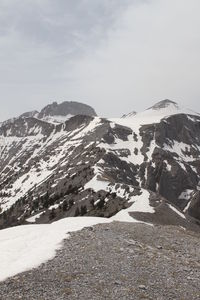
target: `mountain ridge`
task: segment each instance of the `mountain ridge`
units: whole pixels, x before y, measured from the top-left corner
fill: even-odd
[[[60,103],[56,102],[51,102],[53,103],[49,104],[44,107],[39,111],[36,110],[30,111],[23,113],[17,117],[14,117],[9,119],[2,122],[0,122],[0,126],[5,124],[12,123],[17,119],[26,118],[34,118],[45,121],[49,123],[55,124],[59,124],[63,123],[73,116],[81,114],[82,115],[97,116],[97,115],[94,109],[90,106],[89,105],[74,101],[65,101]]]
[[[2,228],[19,224],[52,222],[64,217],[81,215],[110,217],[136,222],[163,223],[159,215],[163,215],[165,220],[164,224],[179,224],[187,229],[200,221],[199,204],[200,163],[199,159],[200,149],[200,118],[198,114],[190,115],[179,109],[177,114],[163,115],[166,105],[160,108],[159,114],[152,115],[152,109],[136,115],[130,118],[108,119],[92,116],[80,115],[72,116],[66,121],[56,124],[30,116],[21,117],[0,126],[0,151],[1,155],[0,166],[1,177],[0,182],[0,224]],[[168,102],[167,108],[172,103]]]
[[[181,106],[177,103],[171,100],[167,99],[166,99],[155,103],[154,105],[141,112],[136,112],[134,111],[125,115],[123,115],[123,119],[129,118],[133,118],[136,120],[140,118],[140,119],[144,119],[145,122],[151,122],[151,123],[160,121],[163,118],[176,114],[181,114],[196,115],[200,116],[200,114],[190,109]]]

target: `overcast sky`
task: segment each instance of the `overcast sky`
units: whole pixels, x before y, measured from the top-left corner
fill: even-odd
[[[0,120],[5,119],[29,110],[40,109],[45,105],[55,101],[61,102],[67,100],[84,102],[94,107],[100,116],[120,116],[133,110],[140,111],[160,100],[167,98],[200,112],[200,0],[194,0],[55,0],[0,0]]]

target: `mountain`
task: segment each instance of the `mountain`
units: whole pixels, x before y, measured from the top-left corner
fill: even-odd
[[[139,122],[140,125],[144,124],[148,124],[157,123],[163,118],[174,115],[179,114],[195,115],[200,116],[199,114],[191,110],[184,107],[179,106],[176,102],[166,99],[161,101],[160,101],[155,104],[151,107],[147,109],[144,111],[138,113],[134,111],[128,114],[123,116],[125,119],[134,117],[134,121]]]
[[[68,102],[66,101],[59,104],[56,102],[51,103],[53,104],[48,105],[42,109],[38,116],[38,118],[42,119],[43,118],[49,116],[60,116],[75,115],[79,114],[92,116],[96,116],[96,113],[93,108],[85,104],[76,102]]]
[[[93,108],[85,104],[77,102],[70,102],[66,101],[59,104],[57,102],[53,102],[53,103],[43,108],[37,116],[37,118],[50,122],[55,123],[62,123],[67,120],[71,117],[76,115],[80,115],[97,116],[97,115]]]
[[[26,112],[20,115],[19,118],[23,118],[34,117],[38,118],[37,117],[39,113],[38,111],[34,110],[35,111]]]
[[[0,151],[1,155],[0,164],[0,205],[1,209],[0,220],[1,228],[19,224],[36,223],[48,223],[64,217],[73,217],[78,215],[111,217],[113,220],[150,223],[151,224],[177,225],[187,228],[194,228],[200,221],[200,115],[196,113],[181,107],[175,102],[168,100],[163,100],[143,112],[114,119],[97,118],[95,111],[84,105],[78,105],[67,102],[60,104],[54,103],[44,108],[40,113],[33,115],[27,115],[2,124],[0,128]],[[78,114],[59,124],[51,121],[51,117],[73,115]]]
[[[55,124],[63,123],[71,117],[76,115],[80,115],[97,116],[97,115],[94,109],[88,105],[82,103],[70,101],[66,101],[59,104],[57,102],[53,102],[53,103],[46,106],[39,112],[35,110],[34,111],[26,112],[19,116],[19,118],[23,118],[32,117]]]

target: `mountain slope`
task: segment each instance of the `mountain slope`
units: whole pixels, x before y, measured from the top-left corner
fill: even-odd
[[[69,101],[66,101],[59,104],[56,102],[51,103],[53,104],[48,105],[42,109],[38,116],[39,119],[43,119],[44,117],[51,116],[64,116],[71,115],[73,116],[79,114],[92,116],[96,116],[96,113],[93,108],[88,105],[82,103]]]
[[[177,108],[179,106],[167,100],[162,103],[155,104],[151,109],[130,118],[113,119],[109,120],[90,116],[78,115],[61,124],[53,124],[31,117],[17,119],[10,123],[2,125],[0,129],[1,140],[0,145],[1,156],[0,165],[0,187],[1,203],[0,226],[3,227],[30,222],[47,223],[68,216],[86,215],[112,217],[116,220],[128,220],[159,224],[173,224],[189,227],[200,219],[197,207],[199,206],[200,142],[200,115],[188,114]]]
[[[0,245],[0,249],[5,248],[5,252],[1,250],[1,271],[0,278],[23,270],[26,271],[0,283],[0,298],[6,300],[15,300],[21,298],[25,300],[32,299],[36,300],[41,299],[53,300],[64,299],[107,299],[111,300],[120,299],[138,300],[145,299],[183,299],[198,300],[200,295],[199,286],[200,269],[199,264],[200,259],[199,244],[199,233],[187,231],[180,227],[170,226],[149,226],[141,224],[122,222],[115,222],[93,226],[87,222],[92,222],[81,216],[80,218],[68,218],[46,225],[19,226],[0,231]],[[29,270],[30,267],[41,263],[41,258],[47,259],[55,240],[63,236],[65,240],[57,245],[58,251],[54,252],[55,257],[47,262],[43,262],[39,267]],[[70,238],[66,238],[63,233],[83,227],[85,223],[87,227],[77,232],[70,232]],[[9,242],[7,238],[8,234],[13,238]],[[101,222],[101,218],[96,218],[97,223]],[[4,234],[5,240],[1,239]]]
[[[191,110],[184,107],[182,107],[175,102],[167,99],[160,101],[155,104],[151,107],[147,109],[144,111],[137,113],[134,111],[128,114],[123,116],[122,119],[117,120],[118,123],[130,126],[133,126],[133,122],[139,124],[140,125],[158,123],[163,118],[165,118],[173,115],[182,114],[193,115],[200,116],[200,114],[197,113]]]
[[[58,124],[63,123],[69,119],[71,117],[76,115],[80,115],[97,116],[97,115],[94,109],[88,105],[82,103],[71,101],[65,101],[63,102],[58,104],[57,102],[53,102],[53,103],[46,106],[39,112],[35,110],[35,111],[26,112],[19,116],[19,118],[23,118],[32,117],[45,121],[49,123]]]

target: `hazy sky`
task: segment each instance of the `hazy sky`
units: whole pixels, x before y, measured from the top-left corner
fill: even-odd
[[[169,98],[195,110],[200,111],[200,0],[194,0],[55,0],[0,0],[0,120],[5,119],[29,110],[38,109],[51,102],[56,101],[74,100],[86,103],[94,107],[100,116],[120,116],[133,110],[140,111],[165,98]]]

